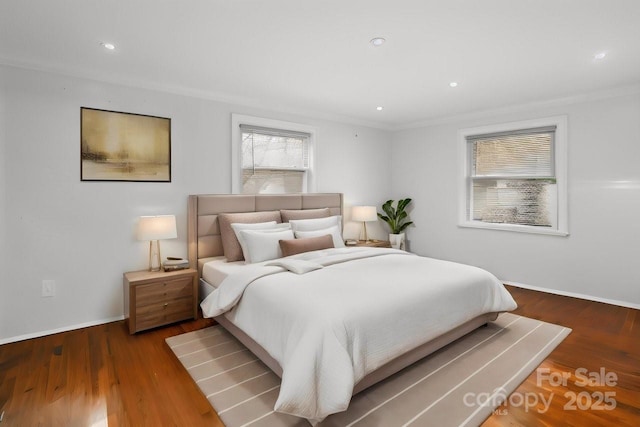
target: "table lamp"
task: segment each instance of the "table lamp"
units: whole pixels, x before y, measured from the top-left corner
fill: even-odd
[[[354,206],[352,209],[352,220],[359,221],[363,223],[364,233],[364,240],[369,242],[366,226],[366,222],[370,222],[377,221],[377,212],[376,207],[372,206]]]
[[[141,216],[138,225],[138,240],[145,241],[149,241],[149,271],[159,271],[161,267],[160,245],[159,240],[177,238],[176,220],[174,215],[160,215],[156,216]]]

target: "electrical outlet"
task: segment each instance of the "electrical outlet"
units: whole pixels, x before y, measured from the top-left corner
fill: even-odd
[[[55,296],[55,292],[56,284],[54,280],[43,280],[42,283],[42,297],[51,297]]]

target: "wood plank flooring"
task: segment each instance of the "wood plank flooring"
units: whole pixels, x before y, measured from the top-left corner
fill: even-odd
[[[0,346],[0,414],[4,412],[0,427],[13,426],[223,426],[215,412],[164,342],[166,337],[209,326],[212,321],[199,319],[130,336],[122,321]],[[485,422],[483,426],[640,426],[640,311],[516,288],[508,287],[520,306],[514,313],[570,327],[574,331],[539,367],[559,375],[568,372],[567,386],[553,385],[547,380],[538,381],[535,371],[514,393],[533,402],[533,396],[543,396],[546,402],[553,395],[549,409],[541,413],[543,405],[527,408],[516,399],[502,406]],[[589,372],[598,372],[602,366],[619,377],[615,386],[577,386],[576,369],[584,368]],[[615,410],[579,409],[578,404],[585,406],[588,396],[591,406],[597,403],[598,393],[614,392]],[[574,410],[564,410],[569,400],[564,393],[583,393]]]
[[[509,290],[520,307],[513,313],[569,327],[574,330],[514,393],[534,401],[534,395],[547,401],[551,398],[551,406],[546,412],[542,406],[526,410],[525,405],[512,405],[503,405],[482,425],[488,427],[509,425],[520,426],[640,426],[640,311],[612,305],[532,291],[508,286]],[[608,386],[604,384],[583,385],[581,377],[594,372],[600,372],[602,368],[617,375],[616,386]],[[565,386],[545,377],[538,378],[538,373],[545,369],[558,375],[568,375]],[[615,401],[608,405],[603,400],[607,392],[609,399]],[[606,409],[615,403],[615,410]],[[572,402],[572,396],[577,396],[577,402]],[[583,368],[587,372],[579,371],[576,376],[576,370]]]
[[[206,399],[164,342],[164,338],[208,326],[213,322],[201,319],[130,336],[122,321],[0,346],[0,412],[5,411],[0,427],[11,426],[223,426]]]

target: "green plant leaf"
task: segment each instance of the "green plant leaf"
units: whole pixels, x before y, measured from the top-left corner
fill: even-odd
[[[382,208],[389,218],[394,218],[395,216],[395,211],[392,206],[393,200],[389,200],[383,204]]]
[[[379,218],[388,223],[391,220],[388,217],[379,213],[377,214]]]
[[[398,234],[405,230],[408,226],[412,225],[413,223],[412,221],[404,223],[401,227],[400,225],[398,233],[394,233],[397,234]]]
[[[412,199],[410,198],[405,198],[407,199],[399,200],[398,205],[398,209],[399,211],[403,211],[410,202],[411,204]]]

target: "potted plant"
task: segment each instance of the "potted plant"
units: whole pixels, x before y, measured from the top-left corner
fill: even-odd
[[[398,201],[394,209],[394,200],[388,200],[381,206],[386,215],[378,213],[378,217],[387,223],[390,229],[389,240],[393,248],[404,249],[405,235],[403,231],[414,222],[408,220],[408,215],[405,209],[411,202],[412,198],[406,198]]]

